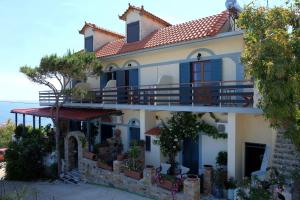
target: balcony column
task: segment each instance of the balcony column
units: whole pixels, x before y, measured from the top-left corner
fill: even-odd
[[[236,121],[236,113],[228,113],[228,142],[227,146],[228,156],[228,177],[231,177],[236,178],[237,172],[237,161],[236,157],[237,145],[237,140]]]
[[[17,128],[18,124],[18,113],[15,113],[15,125]]]
[[[33,116],[33,129],[37,128],[36,127],[36,122],[35,119],[36,121],[34,114]]]
[[[26,118],[24,113],[23,116],[23,134],[25,134],[25,125],[26,119],[24,118]]]
[[[38,124],[39,122],[39,129],[41,129],[41,117],[39,116],[38,120],[39,120]]]

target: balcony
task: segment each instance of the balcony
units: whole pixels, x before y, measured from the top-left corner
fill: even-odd
[[[203,110],[208,110],[211,108],[217,108],[221,112],[225,112],[225,108],[234,108],[253,109],[253,97],[254,95],[253,82],[249,81],[220,81],[216,82],[202,82],[182,84],[170,84],[148,85],[133,86],[104,88],[105,89],[92,89],[83,99],[72,94],[63,96],[60,100],[61,101],[65,100],[65,106],[81,107],[110,108],[124,109],[128,108],[133,109],[143,109],[158,110],[161,108],[173,110],[169,108],[178,108],[174,110],[185,108],[181,111],[188,111],[187,108],[194,112],[194,109],[207,108]],[[55,96],[53,92],[49,91],[40,91],[39,95],[40,106],[51,105],[55,102]]]

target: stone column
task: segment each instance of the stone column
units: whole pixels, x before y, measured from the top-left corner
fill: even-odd
[[[120,161],[117,160],[113,161],[113,171],[117,173],[121,173],[122,170],[120,169],[122,169],[123,161]]]
[[[207,194],[211,194],[212,190],[212,185],[213,179],[212,175],[213,171],[213,167],[210,165],[204,165],[204,169],[203,182],[203,186],[204,194],[209,195]]]
[[[184,180],[184,193],[186,198],[190,200],[199,200],[200,198],[200,180],[197,175],[190,175],[190,178],[188,175],[188,178]]]
[[[154,181],[155,172],[155,168],[152,166],[146,166],[146,167],[143,171],[143,180],[145,184],[152,185]]]

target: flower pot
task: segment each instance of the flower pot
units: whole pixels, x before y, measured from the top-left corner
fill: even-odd
[[[98,167],[106,170],[113,171],[113,167],[109,165],[102,161],[98,161],[97,164]]]
[[[118,155],[117,156],[117,160],[119,161],[123,161],[124,159],[124,154],[120,154]]]
[[[228,188],[227,195],[227,199],[229,200],[233,200],[234,199],[234,195],[235,189],[231,188],[229,190]]]
[[[168,190],[172,190],[173,189],[173,185],[174,185],[172,181],[164,179],[163,179],[159,181],[158,185],[163,188]]]
[[[129,169],[125,170],[125,174],[124,172],[125,176],[138,180],[139,180],[143,178],[143,173],[142,172],[129,170],[127,170]]]
[[[198,181],[199,179],[198,175],[192,174],[188,174],[187,176],[187,180],[190,181]]]
[[[93,154],[95,153],[85,151],[84,153],[83,151],[83,157],[91,160],[96,160],[97,158],[96,154]]]

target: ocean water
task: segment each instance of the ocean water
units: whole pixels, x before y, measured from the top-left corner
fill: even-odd
[[[11,119],[14,123],[15,119],[15,114],[9,112],[13,109],[28,108],[36,108],[40,107],[38,102],[20,101],[0,101],[0,124],[6,123],[5,122],[9,119]],[[26,125],[31,125],[32,127],[33,120],[32,116],[28,115],[26,117]],[[42,126],[44,126],[50,123],[51,123],[51,119],[45,118],[41,118]],[[19,124],[22,123],[23,119],[22,115],[20,114],[18,114],[18,122]],[[36,124],[38,124],[38,119],[36,116]]]

